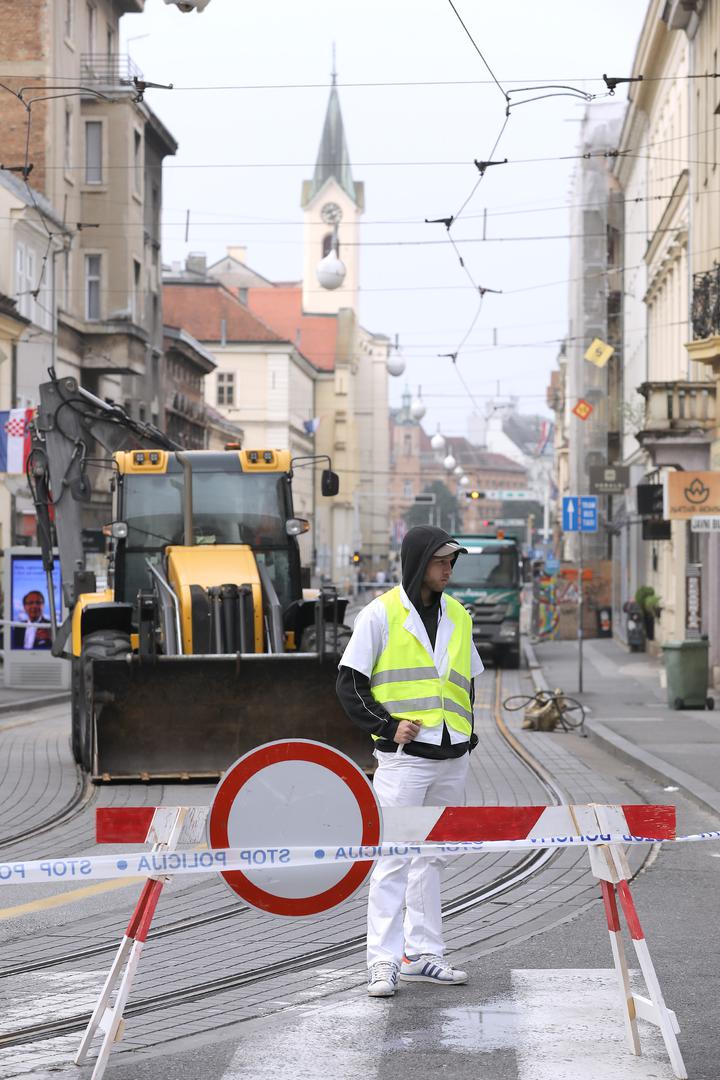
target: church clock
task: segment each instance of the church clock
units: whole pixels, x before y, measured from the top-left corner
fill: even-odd
[[[322,219],[328,224],[334,225],[339,224],[342,219],[342,211],[339,205],[333,202],[329,202],[322,207],[321,212]]]

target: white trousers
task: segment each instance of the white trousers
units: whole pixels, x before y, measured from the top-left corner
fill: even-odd
[[[368,966],[378,961],[393,961],[399,964],[404,953],[411,955],[427,953],[443,956],[444,950],[441,921],[440,880],[444,858],[379,858],[371,877],[368,902],[367,953]],[[455,759],[429,760],[404,754],[380,753],[373,784],[381,806],[445,806],[464,805],[469,753]]]

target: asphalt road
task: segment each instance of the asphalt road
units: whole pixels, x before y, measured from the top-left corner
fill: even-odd
[[[454,962],[468,968],[471,982],[465,987],[404,986],[390,1002],[366,998],[363,949],[364,889],[335,912],[310,920],[280,920],[245,909],[218,880],[203,877],[175,881],[162,899],[130,1003],[161,1002],[138,1012],[129,1008],[126,1033],[113,1052],[106,1075],[117,1080],[270,1080],[365,1077],[401,1080],[438,1073],[453,1080],[626,1080],[668,1080],[673,1075],[657,1030],[641,1022],[642,1058],[631,1057],[625,1049],[605,917],[584,851],[566,851],[518,886],[481,903],[462,900],[509,870],[518,857],[509,854],[455,859],[448,867],[444,897],[448,911],[446,937]],[[0,1030],[7,1035],[49,1020],[86,1015],[92,1007],[139,891],[137,883],[101,882],[86,886],[4,887],[0,896]],[[631,886],[667,1003],[677,1013],[687,1071],[694,1080],[717,1080],[718,972],[715,921],[719,846],[707,843],[631,851],[634,869],[646,862]],[[84,802],[67,746],[68,709],[57,705],[31,714],[4,715],[0,722],[4,772],[0,778],[0,837],[13,837],[23,828],[36,830],[30,838],[0,845],[2,860],[93,852],[94,810],[97,805],[208,803],[212,789],[114,786],[95,789]],[[515,733],[575,802],[675,802],[680,833],[714,828],[715,819],[639,770],[574,735],[521,733],[518,714],[506,718]],[[547,803],[549,794],[503,741],[495,724],[490,672],[476,712],[481,743],[473,757],[468,801],[493,805]],[[0,1048],[0,1077],[89,1078],[93,1067],[71,1065],[80,1035],[74,1032]],[[503,694],[530,686],[525,673],[505,673]],[[36,831],[60,808],[70,817],[45,831]],[[627,938],[630,967],[638,967]]]

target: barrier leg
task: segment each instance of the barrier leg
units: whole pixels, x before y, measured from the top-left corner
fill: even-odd
[[[128,1000],[143,949],[162,890],[167,877],[146,880],[88,1025],[83,1035],[75,1060],[76,1065],[85,1061],[93,1039],[99,1031],[104,1034],[91,1080],[101,1080],[114,1044],[122,1038],[124,1027],[123,1013]],[[177,845],[188,808],[179,808],[169,831],[168,840],[153,845],[153,852],[173,850]],[[113,1005],[111,1005],[112,994],[119,981]]]
[[[676,1036],[679,1031],[679,1026],[675,1014],[666,1006],[630,890],[628,881],[619,881],[616,886],[622,908],[650,997],[649,1000],[637,995],[633,995],[633,1001],[639,1016],[660,1028],[675,1076],[682,1080],[686,1080],[687,1074]]]
[[[621,996],[627,1043],[631,1053],[641,1056],[641,1049],[638,1030],[635,1005],[631,989],[615,894],[613,885],[603,879],[600,884],[608,926],[613,959]]]

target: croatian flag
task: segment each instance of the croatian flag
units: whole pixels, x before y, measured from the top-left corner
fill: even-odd
[[[0,473],[24,473],[26,463],[31,447],[29,425],[35,410],[31,408],[22,408],[5,411],[0,411]]]

